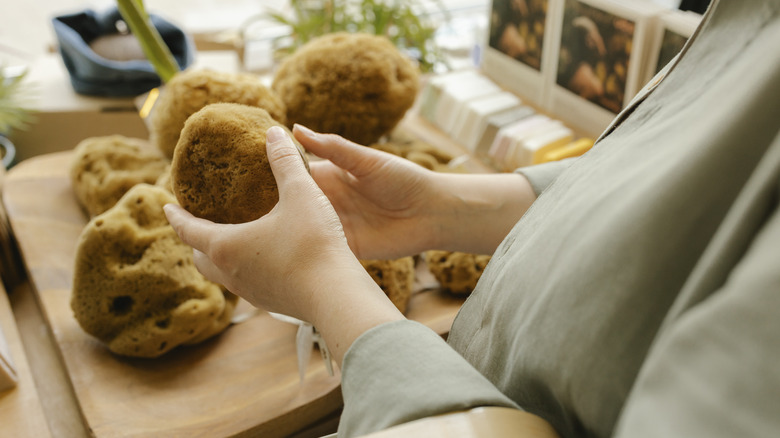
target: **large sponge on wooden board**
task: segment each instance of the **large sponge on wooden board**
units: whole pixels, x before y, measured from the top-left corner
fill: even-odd
[[[286,110],[280,98],[255,75],[247,73],[230,73],[196,69],[178,73],[168,82],[155,105],[151,118],[150,135],[153,142],[168,158],[172,157],[182,129],[187,119],[206,105],[225,102],[241,104],[263,108],[276,120],[282,124],[286,123]]]
[[[362,33],[337,32],[313,39],[284,60],[277,70],[271,87],[282,100],[286,108],[288,127],[297,122],[316,131],[335,133],[357,143],[365,145],[377,142],[381,137],[391,131],[414,103],[419,87],[419,69],[385,37]]]
[[[269,212],[278,201],[278,189],[266,155],[266,130],[272,126],[283,126],[262,109],[241,104],[221,103],[207,106],[191,116],[185,124],[174,153],[171,171],[172,188],[181,206],[196,216],[220,223],[241,223],[254,220]],[[308,165],[303,147],[294,140],[304,161]]]
[[[164,204],[176,202],[173,195],[161,188],[146,184],[139,184],[126,193],[115,206],[90,221],[81,233],[76,253],[71,306],[76,319],[84,330],[105,343],[112,352],[120,355],[138,357],[157,357],[179,345],[197,343],[217,334],[228,326],[238,298],[216,284],[207,281],[195,268],[191,248],[182,242],[167,221],[162,208]]]
[[[91,217],[102,213],[112,207],[130,188],[140,183],[154,183],[165,171],[169,162],[160,152],[145,140],[117,135],[112,136],[90,137],[80,142],[74,149],[70,170],[70,178],[77,200]]]

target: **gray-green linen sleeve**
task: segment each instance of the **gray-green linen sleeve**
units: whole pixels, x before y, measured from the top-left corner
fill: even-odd
[[[575,157],[557,161],[551,162],[525,167],[516,169],[515,172],[523,175],[529,180],[536,195],[539,196],[555,179],[562,172],[577,158]]]
[[[776,208],[751,242],[749,247],[715,293],[681,313],[661,334],[649,354],[625,407],[618,426],[617,437],[762,437],[777,436],[780,428],[780,313],[780,211]]]
[[[339,438],[353,437],[422,418],[482,406],[518,407],[503,394],[447,344],[440,336],[422,324],[413,321],[405,320],[380,325],[359,336],[345,355],[342,372],[342,389],[345,405],[340,422],[338,434]]]

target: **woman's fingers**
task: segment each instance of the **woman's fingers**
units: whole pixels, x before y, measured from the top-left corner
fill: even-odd
[[[222,284],[227,287],[225,280],[223,277],[223,271],[217,267],[207,255],[197,249],[193,248],[193,261],[197,270],[208,279],[216,283]]]
[[[211,232],[216,224],[208,220],[196,217],[178,205],[172,204],[166,204],[163,208],[168,220],[181,240],[188,245],[202,251],[207,252],[211,236]]]
[[[299,183],[304,181],[308,184],[314,184],[304,164],[303,159],[294,144],[292,140],[281,127],[275,126],[268,129],[266,136],[266,149],[269,162],[278,186],[279,192],[280,200],[287,196],[285,194],[294,195],[299,187],[296,183]]]
[[[223,272],[207,254],[212,250],[211,244],[218,225],[204,219],[198,218],[179,206],[174,204],[168,204],[163,207],[168,220],[181,240],[183,242],[193,248],[193,261],[197,269],[207,278],[217,283],[223,284]]]
[[[373,167],[381,161],[377,159],[383,152],[354,143],[338,135],[317,133],[301,125],[296,124],[293,128],[293,133],[298,141],[303,145],[306,150],[321,158],[328,160],[359,178],[364,175],[373,171]]]

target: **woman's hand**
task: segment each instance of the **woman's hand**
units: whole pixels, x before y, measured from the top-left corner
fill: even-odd
[[[418,254],[429,249],[443,249],[488,254],[492,253],[511,228],[536,197],[528,181],[520,174],[486,174],[476,175],[436,173],[397,156],[353,143],[337,135],[316,133],[297,124],[292,131],[306,150],[325,160],[310,162],[312,176],[334,207],[342,223],[349,245],[359,259],[389,259]]]
[[[223,285],[256,306],[311,322],[321,331],[338,362],[352,341],[364,331],[383,322],[403,318],[356,259],[349,247],[337,215],[327,198],[307,172],[299,154],[288,135],[278,128],[270,128],[267,134],[267,153],[279,190],[279,202],[268,214],[254,221],[241,224],[219,224],[196,218],[176,205],[166,205],[165,211],[169,221],[183,241],[193,247],[196,267],[209,279]]]
[[[343,226],[348,243],[359,259],[389,259],[416,254],[434,245],[436,205],[438,199],[433,172],[397,156],[353,143],[339,136],[331,134],[319,134],[296,124],[293,130],[296,137],[308,151],[325,160],[310,162],[312,176],[336,210]]]
[[[197,218],[176,206],[166,206],[166,213],[170,222],[183,241],[195,248],[195,264],[204,275],[243,297],[256,306],[298,317],[309,317],[308,312],[294,307],[294,302],[288,304],[287,299],[310,290],[307,276],[320,276],[331,269],[345,269],[354,265],[339,219],[329,202],[308,174],[299,155],[288,146],[289,138],[280,136],[277,130],[269,130],[267,153],[279,190],[280,201],[268,214],[255,221],[239,224],[219,224]]]

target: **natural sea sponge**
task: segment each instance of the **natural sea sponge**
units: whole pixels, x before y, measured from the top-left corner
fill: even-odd
[[[278,201],[278,189],[266,155],[266,130],[272,126],[282,126],[263,109],[237,104],[221,103],[206,106],[188,119],[182,131],[172,162],[171,177],[173,190],[181,206],[196,216],[220,223],[241,223],[254,220],[269,212]],[[293,138],[306,165],[308,166],[303,147]]]
[[[394,305],[403,313],[406,311],[412,292],[414,280],[414,258],[410,256],[397,259],[387,260],[360,260],[362,265],[385,293]]]
[[[417,164],[430,170],[438,171],[438,169],[442,166],[439,162],[435,157],[427,153],[419,151],[410,151],[406,156],[407,159]]]
[[[286,108],[288,126],[298,123],[320,132],[336,133],[357,143],[366,145],[376,142],[394,128],[414,102],[419,88],[418,68],[385,37],[359,33],[338,32],[321,36],[304,45],[280,64],[273,81],[272,88],[282,100]]]
[[[285,108],[279,97],[269,88],[262,81],[258,76],[247,73],[229,73],[195,69],[178,73],[168,82],[155,105],[151,120],[150,135],[153,142],[168,158],[172,157],[181,131],[188,117],[209,104],[225,102],[236,103],[263,108],[276,120],[282,124],[286,124]]]
[[[468,295],[473,291],[486,266],[490,260],[492,256],[439,250],[431,250],[424,253],[424,259],[429,269],[443,289],[457,295]]]
[[[456,168],[450,168],[449,163],[456,157],[450,154],[422,141],[414,139],[394,138],[390,138],[389,141],[368,145],[372,148],[393,154],[407,159],[417,164],[430,170],[441,172],[452,172],[459,170]]]
[[[126,193],[115,206],[90,221],[83,230],[78,242],[75,264],[71,305],[75,317],[84,330],[104,343],[116,354],[135,357],[157,357],[180,345],[200,342],[219,333],[229,325],[238,297],[205,279],[194,266],[192,249],[181,241],[167,220],[162,209],[164,204],[176,202],[173,195],[162,189],[148,184],[139,184]]]
[[[171,167],[170,162],[166,167],[166,168],[163,172],[157,179],[154,184],[155,186],[160,187],[164,189],[170,193],[173,193],[171,174]]]
[[[102,213],[112,207],[130,188],[140,183],[154,183],[165,171],[168,161],[159,151],[144,140],[117,135],[88,138],[80,142],[74,149],[70,170],[70,178],[77,200],[91,217]]]

